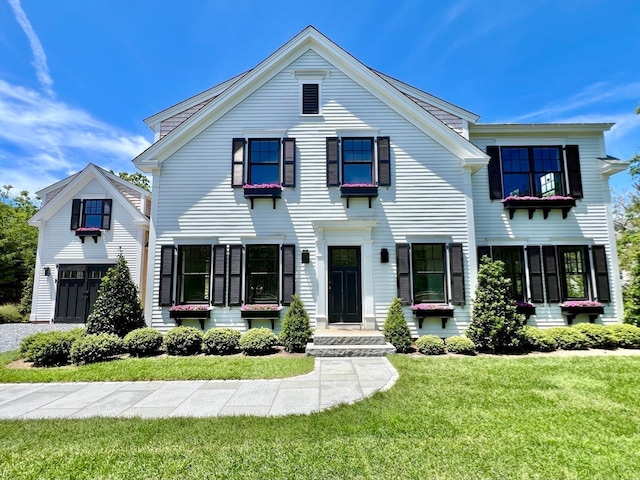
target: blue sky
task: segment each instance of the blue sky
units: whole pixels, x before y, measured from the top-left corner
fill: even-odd
[[[83,168],[89,161],[116,171],[136,171],[131,161],[154,137],[141,120],[256,65],[308,25],[312,25],[365,64],[479,115],[482,123],[616,122],[616,126],[605,136],[608,154],[627,160],[640,150],[640,115],[633,114],[640,101],[640,0],[548,0],[326,1],[82,0],[0,0],[0,185],[9,184],[32,193]],[[621,173],[611,178],[617,191],[630,188],[629,176]]]

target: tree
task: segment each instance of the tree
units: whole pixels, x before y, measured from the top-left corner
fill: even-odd
[[[285,316],[280,335],[280,340],[282,344],[287,352],[303,351],[309,341],[312,331],[310,325],[309,317],[303,303],[297,294],[292,297],[294,298]]]
[[[133,283],[125,257],[120,252],[116,265],[109,269],[99,288],[93,311],[87,319],[87,334],[114,333],[121,337],[133,330],[145,326],[142,307],[137,286]]]
[[[400,299],[396,297],[391,304],[386,318],[384,323],[383,330],[386,341],[392,344],[396,349],[398,353],[404,353],[408,351],[411,345],[411,334],[404,315]]]
[[[524,316],[517,313],[515,304],[510,293],[510,280],[504,277],[504,263],[500,261],[493,261],[485,255],[481,262],[477,278],[477,286],[472,306],[472,319],[465,335],[472,340],[478,350],[491,353],[518,350],[523,344],[523,326],[525,322]]]
[[[640,254],[638,254],[635,260],[634,267],[631,273],[631,281],[623,288],[625,316],[624,317],[624,322],[640,327]]]
[[[135,185],[148,191],[151,191],[149,179],[146,176],[139,172],[131,173],[121,172],[117,174],[120,178],[125,180]],[[114,170],[110,170],[110,173],[115,174]]]
[[[3,185],[0,196],[0,304],[10,302],[19,302],[26,281],[34,281],[30,274],[34,267],[37,247],[38,235],[38,229],[27,224],[28,219],[37,211],[38,207],[30,197],[28,191],[21,191],[19,195],[11,196],[12,185]]]

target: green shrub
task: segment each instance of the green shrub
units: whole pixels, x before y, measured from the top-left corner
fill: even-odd
[[[139,328],[128,333],[124,338],[124,347],[130,355],[137,357],[151,356],[159,354],[161,351],[163,343],[163,337],[160,332],[152,328]]]
[[[398,353],[404,353],[408,351],[411,345],[411,334],[404,315],[400,299],[396,297],[391,304],[387,315],[384,322],[383,330],[386,341],[391,343],[396,349]]]
[[[181,326],[171,329],[164,337],[164,345],[166,350],[169,355],[180,356],[184,356],[195,355],[201,352],[203,336],[201,331],[192,327]]]
[[[606,327],[609,332],[613,335],[617,342],[619,347],[636,349],[640,348],[640,327],[629,324],[614,324]]]
[[[88,364],[106,361],[120,354],[124,351],[123,340],[115,334],[102,333],[98,335],[85,335],[74,342],[70,352],[71,362],[76,365]]]
[[[304,351],[312,333],[308,314],[303,303],[297,294],[292,297],[294,298],[286,314],[282,325],[282,329],[280,335],[280,341],[287,352]]]
[[[19,323],[25,321],[23,314],[20,313],[19,306],[15,304],[5,304],[0,306],[0,324],[5,323]]]
[[[633,266],[631,270],[631,281],[623,287],[624,313],[624,323],[634,325],[640,328],[640,253],[636,253],[635,257],[632,264]],[[636,210],[635,215],[638,214]]]
[[[548,330],[544,330],[533,326],[525,326],[523,330],[524,336],[524,340],[526,348],[531,351],[548,352],[556,350],[557,348],[556,342],[552,335],[548,334]]]
[[[84,328],[79,328],[69,331],[60,331],[42,332],[25,338],[22,343],[20,349],[25,359],[33,362],[36,367],[44,367],[66,365],[70,363],[70,354],[73,344],[84,335]]]
[[[142,307],[138,293],[138,288],[133,282],[124,256],[120,252],[116,266],[109,269],[99,288],[93,311],[87,319],[87,330],[88,334],[114,333],[122,338],[131,331],[145,326]]]
[[[239,343],[241,335],[239,331],[229,328],[215,328],[210,330],[204,335],[203,344],[203,349],[207,355],[223,355],[237,352],[240,348],[240,343]]]
[[[468,355],[475,355],[475,345],[473,341],[466,337],[460,336],[453,336],[449,337],[445,340],[445,344],[446,350],[450,353],[454,353]]]
[[[511,295],[511,281],[504,277],[504,263],[500,261],[493,261],[487,257],[483,257],[482,262],[478,271],[476,292],[472,305],[472,316],[470,325],[466,332],[466,336],[471,339],[479,351],[494,352],[520,350],[523,346],[523,326],[525,322],[524,316],[518,313]]]
[[[278,339],[272,331],[266,328],[253,328],[242,334],[239,343],[241,350],[248,355],[262,355],[272,353],[274,348],[278,343]]]
[[[589,341],[586,335],[575,329],[570,327],[554,327],[547,329],[547,334],[556,341],[557,348],[565,350],[579,350],[588,349]]]
[[[574,326],[573,328],[586,336],[588,340],[588,348],[614,349],[618,347],[618,342],[615,336],[605,327],[603,325],[587,323],[581,323]]]
[[[444,341],[440,338],[434,335],[425,335],[418,338],[416,342],[416,347],[419,352],[426,355],[440,355],[445,353],[445,346]]]

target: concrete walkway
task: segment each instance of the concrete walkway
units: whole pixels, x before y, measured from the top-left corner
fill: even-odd
[[[356,402],[377,392],[391,389],[399,374],[386,358],[325,358],[315,358],[315,370],[303,376],[274,380],[155,381],[131,382],[96,382],[19,384],[0,384],[0,419],[119,417],[161,418],[170,417],[204,417],[240,415],[277,416],[317,412],[340,404]]]

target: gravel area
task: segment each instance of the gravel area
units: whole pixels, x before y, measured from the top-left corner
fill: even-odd
[[[21,340],[25,337],[33,333],[57,330],[70,330],[82,326],[81,324],[42,324],[20,323],[10,323],[8,324],[0,324],[0,352],[4,352],[14,350],[18,348]]]

